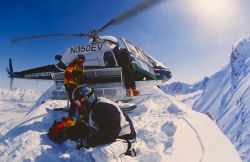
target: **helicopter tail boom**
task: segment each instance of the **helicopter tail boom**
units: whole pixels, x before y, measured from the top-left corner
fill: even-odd
[[[10,57],[9,60],[9,66],[6,70],[8,74],[11,79],[17,78],[26,79],[37,79],[48,80],[52,80],[52,73],[60,72],[61,70],[56,67],[58,66],[54,65],[48,65],[30,69],[17,72],[16,73],[13,69],[12,59]]]

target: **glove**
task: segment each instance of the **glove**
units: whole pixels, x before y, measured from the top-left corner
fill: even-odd
[[[77,119],[77,122],[80,123],[84,123],[85,125],[85,121],[84,118],[85,120],[84,115],[79,115]]]
[[[94,129],[90,126],[84,121],[84,118],[81,114],[77,120],[76,125],[76,126],[78,130],[78,133],[80,137],[89,137],[91,136],[95,133]]]
[[[82,137],[84,138],[79,138],[77,141],[76,149],[79,150],[83,147],[89,149],[91,147],[89,138],[87,137]]]

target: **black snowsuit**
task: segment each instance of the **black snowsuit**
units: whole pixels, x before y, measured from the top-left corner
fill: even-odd
[[[102,144],[106,144],[114,142],[117,139],[132,140],[136,138],[136,133],[132,122],[128,115],[126,113],[122,112],[120,108],[108,100],[100,97],[92,106],[90,112],[89,119],[89,125],[93,127],[96,131],[93,136],[90,137],[89,140],[91,146],[96,146]],[[128,134],[123,134],[124,129],[128,129],[130,133]],[[122,122],[126,121],[125,126]]]
[[[122,71],[124,78],[125,84],[125,88],[127,89],[132,88],[136,88],[135,82],[134,78],[135,79],[133,68],[131,63],[132,61],[129,53],[127,49],[122,49],[119,53],[115,53],[117,54],[115,55],[117,59],[118,64],[122,67]]]

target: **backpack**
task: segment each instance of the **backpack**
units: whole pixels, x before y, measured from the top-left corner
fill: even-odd
[[[49,139],[55,142],[60,144],[67,140],[68,139],[75,141],[77,141],[80,137],[80,139],[85,137],[93,135],[95,131],[94,132],[93,128],[88,125],[83,119],[79,118],[78,119],[77,121],[71,118],[72,117],[67,117],[66,119],[64,116],[60,122],[54,121],[53,125],[49,128],[48,135]]]
[[[63,117],[61,121],[57,122],[59,121],[54,121],[53,125],[49,128],[48,135],[49,139],[57,143],[61,143],[70,138],[69,137],[68,135],[71,128],[72,129],[75,125],[76,121],[71,118],[72,117],[66,117],[68,118]]]

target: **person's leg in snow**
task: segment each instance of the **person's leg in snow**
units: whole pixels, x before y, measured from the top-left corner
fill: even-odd
[[[75,111],[76,105],[72,97],[72,94],[75,89],[77,86],[78,85],[70,84],[66,84],[65,87],[65,89],[68,93],[68,95],[70,103],[69,113],[68,116],[73,117],[75,115]]]
[[[103,145],[96,147],[93,151],[92,156],[95,160],[95,162],[117,162],[122,160],[120,159],[123,159],[128,148],[128,144],[127,141],[121,139],[117,139],[116,141],[110,144]],[[129,158],[129,159],[131,158],[127,157],[125,158]],[[131,150],[133,147],[132,145]]]

